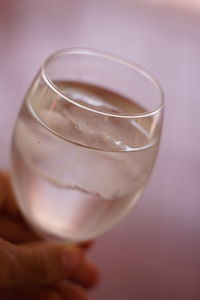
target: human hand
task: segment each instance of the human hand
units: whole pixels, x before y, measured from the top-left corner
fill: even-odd
[[[9,175],[5,173],[0,173],[0,299],[4,300],[13,299],[34,299],[57,300],[63,299],[70,300],[83,300],[87,299],[87,294],[86,289],[94,286],[97,280],[97,272],[95,267],[85,259],[85,252],[91,243],[87,243],[82,245],[68,245],[60,243],[41,241],[39,237],[32,231],[24,221],[19,212],[16,204],[10,181]]]

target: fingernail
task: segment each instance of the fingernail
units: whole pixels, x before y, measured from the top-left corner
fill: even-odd
[[[67,249],[63,251],[62,256],[62,264],[65,272],[69,272],[76,268],[81,264],[83,256],[83,252],[79,247],[72,245],[68,245],[64,247]]]

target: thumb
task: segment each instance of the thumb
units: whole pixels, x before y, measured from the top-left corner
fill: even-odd
[[[52,284],[58,280],[66,278],[70,273],[70,272],[79,267],[82,262],[83,254],[83,250],[77,246],[68,245],[70,246],[52,242],[42,242],[20,246],[16,246],[0,238],[0,289],[21,286],[40,286]]]

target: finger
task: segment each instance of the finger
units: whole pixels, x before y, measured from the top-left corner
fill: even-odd
[[[62,300],[63,298],[55,290],[51,289],[44,289],[40,288],[42,289],[34,289],[18,290],[14,290],[10,291],[0,292],[0,299],[3,300],[45,300]]]
[[[74,283],[64,280],[63,281],[58,283],[55,287],[55,288],[62,296],[64,300],[85,300],[89,299],[87,297],[86,291],[81,287]]]
[[[63,245],[58,243],[47,242],[31,244],[24,246],[16,246],[1,239],[0,244],[0,288],[7,288],[23,286],[38,286],[51,285],[57,281],[67,277],[72,271],[80,266],[83,260],[83,252],[80,247]]]
[[[0,176],[0,210],[3,205],[5,200],[5,194],[3,182],[1,179],[1,173]]]
[[[9,174],[5,172],[1,172],[0,175],[0,180],[2,187],[3,185],[4,200],[3,207],[2,207],[5,212],[12,215],[16,215],[18,213],[18,209],[13,190]]]
[[[18,218],[12,218],[2,215],[0,215],[0,236],[5,239],[11,242],[16,243],[21,243],[33,241],[35,240],[35,241],[39,239],[37,235],[20,219]]]
[[[93,245],[94,245],[94,241],[93,240],[89,241],[83,242],[79,244],[84,250],[90,250]]]
[[[30,299],[31,300],[61,300],[63,299],[62,296],[59,295],[59,293],[52,289],[45,289],[43,288],[36,292],[30,292],[27,296],[29,297],[24,297],[24,300]],[[21,298],[18,299],[21,300]]]
[[[42,288],[44,289],[32,289],[24,291],[21,291],[17,293],[15,291],[13,294],[13,300],[50,300],[62,300],[62,296],[59,295],[59,293],[52,289],[48,289]]]
[[[88,261],[84,261],[79,268],[78,268],[73,271],[69,277],[69,281],[70,280],[80,285],[85,288],[90,288],[95,286],[99,280],[99,274],[96,268],[92,263]]]
[[[20,290],[14,289],[11,291],[12,290],[1,292],[0,293],[0,299],[3,300],[47,300],[61,300],[63,299],[62,296],[58,295],[60,294],[52,288],[39,288],[41,289],[33,288],[29,289],[24,289]]]

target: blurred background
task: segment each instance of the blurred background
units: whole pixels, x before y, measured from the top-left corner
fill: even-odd
[[[91,299],[96,300],[180,300],[200,300],[200,208],[199,195],[200,153],[199,130],[200,94],[200,0],[154,0],[150,1],[118,0],[53,0],[16,1],[1,0],[0,5],[0,168],[9,168],[10,139],[19,108],[29,85],[45,58],[53,52],[61,48],[72,47],[90,47],[112,52],[139,63],[154,74],[159,80],[165,92],[166,106],[163,133],[159,156],[152,176],[142,198],[131,213],[118,225],[99,239],[90,255],[100,268],[101,280],[97,288],[91,292]]]

